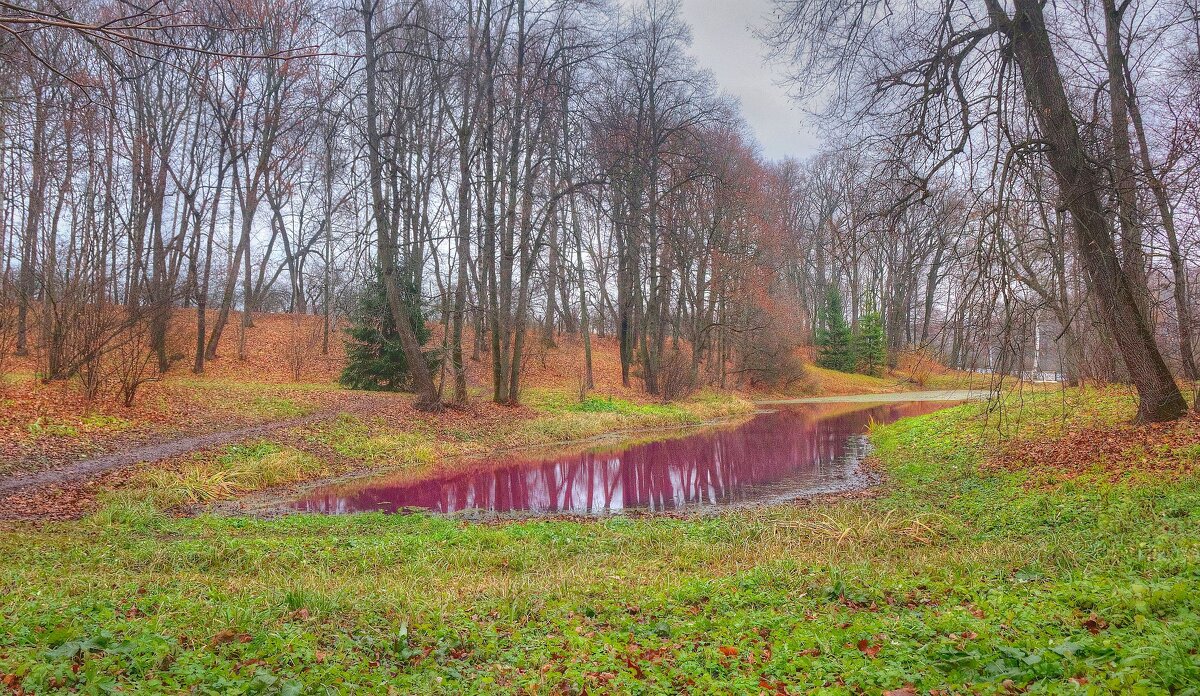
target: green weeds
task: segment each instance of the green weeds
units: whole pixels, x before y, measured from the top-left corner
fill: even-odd
[[[66,437],[71,438],[78,437],[82,434],[119,432],[127,429],[133,424],[130,420],[123,418],[100,413],[89,413],[76,420],[67,421],[48,417],[39,417],[26,425],[25,429],[32,437]]]
[[[29,434],[34,437],[78,437],[79,431],[77,427],[68,423],[60,422],[48,418],[38,417],[27,425],[26,429]]]

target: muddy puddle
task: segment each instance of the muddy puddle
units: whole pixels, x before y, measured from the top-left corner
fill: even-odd
[[[946,408],[953,403],[925,401],[881,404],[833,403],[784,405],[756,415],[740,425],[702,429],[667,439],[596,447],[583,451],[537,455],[522,454],[450,464],[413,474],[365,479],[346,484],[315,489],[288,506],[295,511],[336,514],[370,511],[397,512],[420,509],[446,514],[468,512],[532,515],[600,515],[632,510],[657,512],[741,504],[768,503],[813,495],[844,492],[869,486],[872,477],[861,465],[869,447],[864,436],[870,423],[885,423]]]

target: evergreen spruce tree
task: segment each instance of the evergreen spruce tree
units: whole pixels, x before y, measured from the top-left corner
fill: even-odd
[[[837,288],[831,285],[827,292],[824,305],[819,314],[821,328],[817,338],[818,353],[817,364],[822,367],[845,372],[853,372],[855,368],[855,359],[850,328],[845,318],[841,296]]]
[[[865,313],[859,320],[858,332],[854,339],[854,353],[857,363],[856,367],[859,372],[870,375],[878,376],[882,371],[887,359],[887,350],[882,317],[871,297],[868,301]]]
[[[341,385],[354,389],[392,391],[409,389],[409,372],[406,357],[401,345],[382,278],[377,275],[369,281],[357,300],[345,342],[346,364],[339,378]],[[410,286],[405,289],[406,303],[419,341],[423,346],[431,336],[416,298],[415,288]],[[437,360],[431,352],[425,352],[426,358],[432,366]]]

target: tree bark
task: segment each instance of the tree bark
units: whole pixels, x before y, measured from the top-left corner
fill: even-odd
[[[1105,19],[1105,31],[1113,156],[1113,175],[1116,192],[1121,248],[1122,266],[1134,292],[1140,312],[1149,320],[1151,316],[1146,271],[1146,257],[1142,245],[1141,225],[1137,213],[1137,192],[1129,129],[1129,100],[1124,71],[1124,56],[1120,33],[1123,10],[1116,7],[1116,0],[1103,0]]]

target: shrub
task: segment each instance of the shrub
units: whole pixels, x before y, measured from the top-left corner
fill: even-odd
[[[808,375],[804,363],[795,346],[786,337],[775,331],[762,330],[755,333],[743,350],[738,366],[738,372],[746,376],[752,386],[764,386],[777,389],[784,389],[806,380]]]
[[[669,351],[661,357],[658,375],[659,379],[660,395],[664,401],[674,401],[688,396],[697,389],[697,376],[690,359],[684,352],[676,348]]]
[[[297,313],[291,313],[290,318],[290,325],[284,348],[285,359],[290,370],[293,381],[299,381],[303,374],[304,369],[312,353],[321,342],[321,325],[314,322],[305,321],[305,316]]]
[[[913,349],[901,353],[897,360],[897,368],[899,372],[907,373],[911,382],[920,387],[926,387],[940,365],[934,355],[928,349]]]
[[[135,401],[137,392],[141,385],[155,378],[155,374],[150,369],[150,363],[154,354],[146,327],[139,322],[130,326],[123,339],[109,355],[113,364],[113,370],[117,383],[117,395],[122,404],[127,407],[132,407]]]

